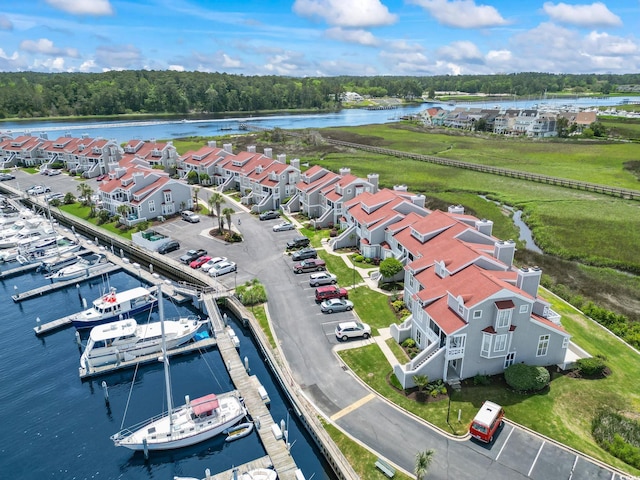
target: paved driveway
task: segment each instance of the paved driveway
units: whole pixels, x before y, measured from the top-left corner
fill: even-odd
[[[264,285],[268,295],[268,308],[275,332],[283,352],[302,391],[317,409],[356,439],[408,472],[412,472],[416,453],[428,449],[437,451],[429,475],[430,479],[509,480],[531,478],[543,480],[570,479],[624,479],[609,469],[524,430],[506,423],[492,445],[485,445],[474,440],[456,440],[443,435],[421,420],[399,409],[374,394],[343,366],[333,351],[338,342],[332,332],[336,323],[353,317],[353,311],[323,316],[313,298],[313,289],[308,286],[308,274],[293,274],[292,269],[293,261],[284,253],[286,241],[296,236],[296,231],[274,232],[270,229],[278,220],[261,222],[255,217],[245,212],[234,214],[234,221],[241,219],[240,230],[246,241],[228,245],[205,235],[213,224],[211,217],[203,217],[200,223],[192,224],[178,220],[167,222],[159,228],[166,229],[166,233],[180,240],[182,248],[167,255],[176,259],[188,248],[205,248],[209,254],[225,256],[238,264],[238,275],[230,274],[220,279],[229,288],[257,277]],[[59,190],[65,192],[64,184],[75,188],[75,181],[61,174],[47,183],[61,180]],[[206,200],[209,192],[203,188],[199,197]]]

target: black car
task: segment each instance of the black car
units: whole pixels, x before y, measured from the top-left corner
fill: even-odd
[[[302,236],[293,239],[287,242],[287,249],[300,248],[306,247],[309,246],[310,242],[309,238]]]
[[[172,240],[162,245],[158,248],[157,252],[161,254],[165,254],[179,249],[180,247],[180,243],[176,240]]]
[[[180,262],[185,264],[189,264],[194,260],[198,258],[207,254],[207,250],[201,249],[195,250],[193,249],[188,251],[183,255],[179,258]]]
[[[280,213],[277,211],[269,210],[271,211],[266,211],[260,214],[259,217],[260,220],[269,220],[276,219],[280,217]]]
[[[292,258],[295,261],[297,261],[305,259],[313,259],[317,258],[317,252],[315,249],[308,247],[309,248],[304,248],[293,253]]]

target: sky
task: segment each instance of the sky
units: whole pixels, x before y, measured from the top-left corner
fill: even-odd
[[[572,1],[490,0],[47,0],[0,0],[0,71],[77,72],[100,72],[112,70],[164,70],[218,72],[247,75],[278,75],[295,77],[401,75],[419,76],[529,72],[568,73],[640,73],[640,0],[607,0],[584,3]]]

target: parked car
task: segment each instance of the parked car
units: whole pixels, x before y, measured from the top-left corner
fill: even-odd
[[[367,324],[359,322],[351,321],[349,322],[345,322],[339,323],[335,330],[335,334],[338,340],[345,341],[350,338],[359,337],[363,337],[365,340],[371,336],[371,327]]]
[[[287,249],[300,248],[306,247],[309,246],[310,242],[309,238],[303,236],[299,236],[287,242]]]
[[[222,261],[212,266],[209,271],[209,276],[215,277],[223,275],[229,273],[237,271],[237,266],[234,262],[228,261]]]
[[[27,190],[27,194],[32,195],[38,195],[50,192],[51,191],[50,187],[48,187],[41,185],[36,185],[31,187]]]
[[[211,257],[204,255],[194,260],[189,264],[191,268],[196,269],[200,267],[205,264],[205,263],[211,259]]]
[[[301,249],[293,253],[292,258],[295,261],[300,261],[298,260],[317,258],[317,251],[314,249],[310,247],[306,247],[306,248]]]
[[[300,273],[312,271],[324,271],[326,268],[326,264],[324,260],[320,259],[308,259],[294,265],[293,269],[294,273]]]
[[[0,181],[5,181],[15,179],[15,177],[13,174],[7,173],[0,173]]]
[[[62,172],[62,170],[60,169],[50,169],[47,171],[47,175],[52,176],[60,175]]]
[[[181,215],[182,219],[188,222],[192,223],[196,223],[200,222],[200,217],[192,211],[186,210],[185,210],[181,212]]]
[[[64,199],[65,195],[63,193],[59,192],[54,192],[56,193],[50,193],[45,195],[44,199],[46,200],[44,201],[50,202],[54,200],[60,200]]]
[[[276,232],[292,230],[296,229],[295,228],[295,226],[290,222],[285,222],[287,221],[280,223],[273,226],[273,231]]]
[[[317,287],[323,285],[333,285],[337,283],[337,276],[326,271],[324,272],[315,273],[310,276],[309,283],[311,287]]]
[[[475,416],[469,427],[469,432],[471,436],[485,443],[491,443],[497,430],[503,424],[504,411],[501,406],[490,401],[485,401],[480,409]]]
[[[97,177],[96,176],[96,181],[100,182],[108,178],[108,174],[102,174]]]
[[[259,219],[262,220],[269,220],[276,219],[280,217],[280,212],[271,210],[263,212],[259,215]]]
[[[336,298],[331,298],[321,302],[320,306],[323,313],[329,313],[348,311],[352,310],[354,305],[352,301],[346,299]]]
[[[184,264],[189,264],[194,260],[202,256],[207,254],[207,250],[201,249],[196,250],[194,249],[190,249],[183,255],[179,258],[179,261]]]
[[[210,269],[216,264],[224,261],[228,261],[226,257],[213,257],[201,266],[200,269],[204,272],[209,272]]]
[[[164,254],[180,249],[180,243],[176,240],[169,240],[171,241],[165,243],[158,248],[157,252],[161,254]]]
[[[322,301],[336,298],[341,299],[348,299],[348,291],[344,288],[338,287],[334,285],[324,286],[316,288],[315,293],[315,298],[316,302],[322,302]]]

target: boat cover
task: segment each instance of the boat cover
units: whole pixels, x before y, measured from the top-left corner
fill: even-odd
[[[219,402],[215,394],[210,394],[205,396],[192,400],[191,404],[193,413],[197,416],[199,416],[208,412],[211,412],[219,407]]]

